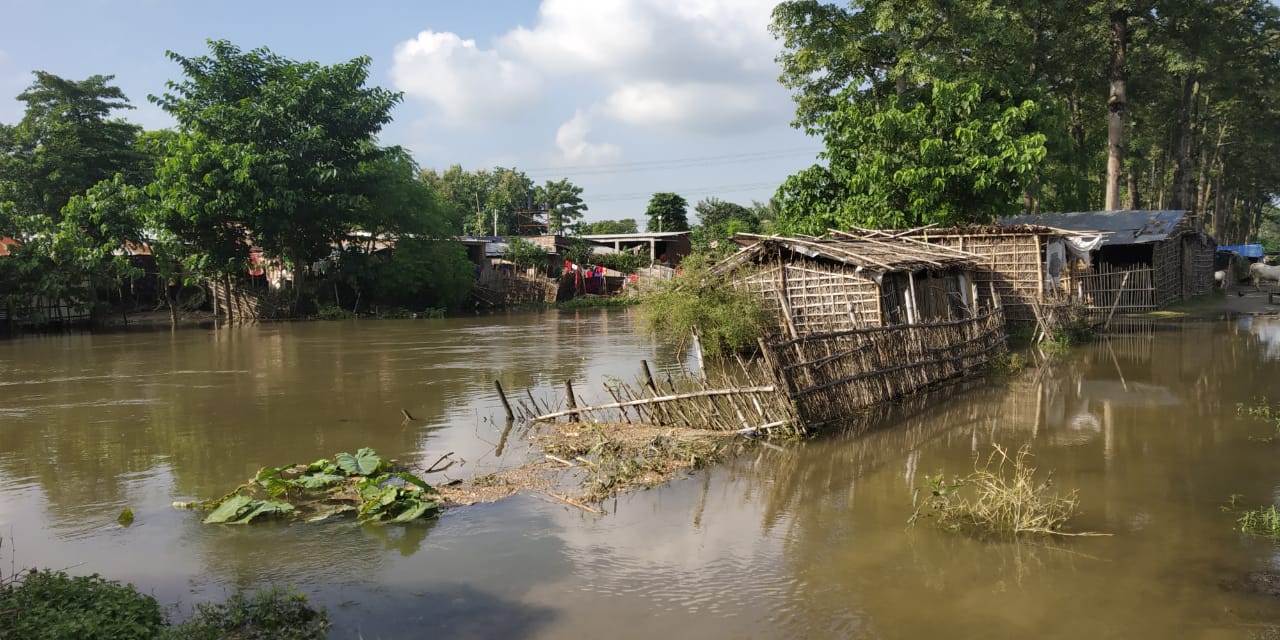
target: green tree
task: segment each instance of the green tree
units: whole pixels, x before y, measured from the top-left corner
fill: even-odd
[[[582,235],[604,235],[627,234],[639,233],[638,222],[634,219],[629,218],[620,220],[606,220],[591,222],[584,222],[579,225],[579,230]]]
[[[714,197],[709,197],[698,202],[694,208],[698,215],[699,223],[705,228],[722,228],[731,221],[737,221],[745,224],[748,230],[755,225],[756,220],[751,209],[735,203],[724,201]]]
[[[149,97],[178,121],[178,134],[168,142],[163,163],[157,168],[153,192],[170,211],[161,220],[168,229],[202,251],[205,268],[230,274],[243,268],[250,243],[262,247],[267,255],[284,258],[294,265],[295,285],[301,285],[306,264],[329,253],[330,246],[346,235],[377,184],[365,167],[388,153],[374,143],[377,132],[391,119],[390,111],[401,95],[379,88],[365,86],[370,60],[366,56],[332,65],[290,60],[263,48],[246,52],[227,41],[209,41],[210,55],[187,57],[168,51],[168,57],[181,66],[186,79],[168,83],[169,93]]]
[[[463,232],[472,235],[536,235],[546,231],[545,224],[528,217],[536,202],[534,183],[522,171],[500,167],[490,170],[466,171],[459,165],[453,165],[442,172],[428,170],[420,172],[422,181],[430,187],[450,218],[456,220]]]
[[[823,117],[819,125],[826,128],[826,165],[817,165],[788,178],[777,192],[781,207],[778,224],[784,231],[820,234],[832,227],[906,227],[933,223],[952,224],[990,221],[992,217],[1019,209],[1017,197],[1045,154],[1044,136],[1027,127],[1037,106],[1028,100],[1020,104],[1000,104],[997,96],[985,98],[977,85],[959,86],[937,83],[917,102],[890,97],[882,110],[851,101]]]
[[[556,181],[548,180],[544,185],[536,188],[535,193],[536,202],[547,211],[548,234],[558,235],[575,230],[578,222],[583,216],[587,208],[581,197],[583,189],[570,183],[567,178]]]
[[[120,88],[110,84],[113,76],[95,75],[81,81],[73,81],[42,71],[35,71],[35,82],[17,97],[27,105],[23,119],[13,127],[0,125],[0,202],[10,202],[15,215],[30,216],[43,215],[55,223],[60,219],[62,209],[74,196],[83,194],[96,183],[122,172],[131,181],[141,169],[144,157],[133,146],[142,128],[111,116],[114,111],[133,108]]]
[[[646,210],[647,221],[647,231],[653,232],[688,231],[690,227],[687,217],[688,202],[678,194],[667,192],[660,192],[653,195]]]

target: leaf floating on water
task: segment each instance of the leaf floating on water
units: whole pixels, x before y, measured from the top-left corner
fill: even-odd
[[[202,521],[206,524],[226,523],[233,521],[240,515],[250,507],[254,500],[248,496],[238,495],[234,495],[229,497],[220,504]]]
[[[355,455],[347,453],[339,453],[335,458],[338,468],[350,475],[371,475],[380,470],[383,462],[376,452],[367,447],[359,449]]]
[[[134,514],[130,508],[126,508],[118,515],[117,522],[124,527],[128,527],[134,522]]]
[[[344,514],[354,513],[361,522],[404,522],[430,516],[440,508],[433,498],[437,491],[416,475],[395,467],[370,448],[361,448],[355,454],[343,453],[305,465],[291,465],[262,469],[247,483],[238,487],[219,500],[207,502],[174,503],[175,508],[202,508],[212,510],[204,519],[205,524],[246,524],[264,517],[281,516],[308,522],[319,522]]]

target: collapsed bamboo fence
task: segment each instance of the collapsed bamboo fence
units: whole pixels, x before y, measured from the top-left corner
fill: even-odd
[[[596,405],[580,404],[573,390],[573,382],[566,382],[564,404],[539,403],[532,395],[515,403],[517,417],[525,421],[544,422],[565,418],[571,421],[601,422],[729,431],[745,435],[764,433],[799,433],[803,430],[786,395],[782,394],[758,361],[750,362],[739,360],[736,367],[719,369],[696,376],[687,374],[663,379],[652,375],[646,361],[641,361],[641,376],[636,383],[604,383],[604,390],[615,402]]]
[[[845,419],[861,409],[908,394],[937,382],[961,375],[986,363],[1005,352],[1004,315],[998,305],[970,319],[814,334],[770,344],[762,342],[764,356],[771,370],[775,372],[784,393],[794,404],[798,416],[809,426],[825,425]]]

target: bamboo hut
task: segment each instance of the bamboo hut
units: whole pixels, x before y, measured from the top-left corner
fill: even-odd
[[[1050,258],[1055,246],[1067,246],[1068,241],[1079,244],[1098,238],[1101,234],[1093,231],[1061,229],[1037,224],[1011,224],[1007,225],[977,225],[943,228],[928,227],[894,232],[867,232],[885,235],[900,235],[981,256],[982,260],[976,264],[972,277],[979,293],[981,305],[990,305],[988,297],[993,290],[999,296],[1007,321],[1014,323],[1031,323],[1037,320],[1035,307],[1058,302],[1069,302],[1074,290],[1071,284],[1071,272],[1065,269],[1060,272],[1056,283],[1050,275]]]
[[[734,286],[758,294],[777,321],[777,334],[795,338],[807,334],[918,323],[966,316],[974,307],[975,296],[972,273],[981,256],[905,238],[874,238],[842,234],[833,239],[789,238],[740,234],[737,239],[754,240],[751,245],[714,267],[713,274],[726,276]]]
[[[998,293],[987,293],[996,304],[981,308],[972,273],[981,256],[904,237],[888,238],[838,234],[829,239],[752,236],[757,242],[716,266],[712,272],[759,296],[778,321],[774,333],[761,341],[763,356],[780,392],[786,395],[803,424],[809,427],[846,423],[860,410],[916,391],[935,383],[964,375],[1005,351],[1005,329]]]
[[[1014,216],[998,220],[1003,225],[1039,224],[1069,231],[1101,232],[1106,234],[1099,246],[1089,252],[1086,260],[1071,260],[1069,266],[1069,280],[1072,291],[1090,311],[1097,313],[1149,311],[1182,300],[1210,292],[1213,285],[1213,265],[1216,243],[1202,230],[1197,218],[1184,211],[1130,211],[1080,212]]]

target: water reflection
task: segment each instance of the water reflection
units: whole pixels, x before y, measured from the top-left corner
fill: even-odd
[[[215,597],[231,585],[297,584],[332,611],[341,637],[619,637],[896,638],[943,637],[1234,637],[1280,624],[1273,602],[1217,586],[1247,571],[1280,567],[1275,544],[1239,535],[1219,506],[1233,493],[1256,505],[1280,496],[1273,446],[1249,440],[1271,427],[1236,415],[1235,404],[1275,393],[1274,320],[1166,324],[1093,344],[1009,380],[974,378],[849,421],[846,434],[775,450],[766,447],[666,487],[620,497],[602,518],[530,496],[454,512],[421,527],[369,529],[358,526],[204,527],[167,505],[175,496],[212,495],[240,481],[258,465],[369,444],[396,456],[428,464],[444,451],[459,451],[469,473],[526,455],[518,429],[508,434],[503,454],[489,448],[504,437],[492,380],[549,394],[566,378],[631,377],[641,357],[674,369],[680,362],[656,360],[653,345],[631,333],[626,313],[513,317],[444,323],[333,323],[260,328],[222,334],[178,333],[155,342],[132,336],[64,337],[0,344],[0,525],[17,537],[24,561],[129,578],[170,601]],[[1057,487],[1078,489],[1084,511],[1073,527],[1115,534],[1047,545],[992,543],[904,525],[925,474],[965,474],[992,443],[1032,446],[1038,467],[1053,471]],[[138,523],[126,531],[113,524],[116,510],[133,505]],[[423,421],[401,425],[400,407]]]

